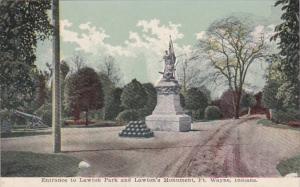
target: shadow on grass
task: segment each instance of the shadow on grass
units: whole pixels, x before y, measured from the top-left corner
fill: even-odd
[[[63,128],[92,128],[107,127],[117,127],[124,126],[127,124],[123,124],[114,122],[95,122],[97,123],[90,124],[86,126],[85,124],[79,125],[74,124],[70,125],[72,124],[68,125],[63,125]]]
[[[80,161],[79,159],[69,156],[61,154],[45,154],[29,152],[11,151],[1,151],[1,176],[10,177],[68,177],[75,176],[78,172],[78,164]]]
[[[209,130],[204,130],[196,129],[192,129],[189,131],[207,131]]]
[[[51,131],[14,131],[16,132],[6,133],[1,133],[1,138],[6,138],[17,137],[32,136],[43,135],[47,135],[51,134]]]

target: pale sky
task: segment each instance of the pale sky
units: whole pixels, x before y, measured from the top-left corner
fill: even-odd
[[[87,1],[73,0],[61,1],[60,7],[61,33],[61,58],[69,61],[71,56],[78,52],[85,57],[88,65],[98,69],[105,55],[113,55],[116,59],[116,63],[120,66],[124,79],[124,84],[135,78],[142,82],[150,82],[154,83],[162,76],[156,72],[161,71],[163,64],[160,60],[164,51],[168,46],[169,35],[172,35],[175,48],[175,54],[180,55],[190,52],[193,47],[197,42],[197,37],[201,37],[203,33],[213,21],[229,15],[243,15],[253,19],[254,28],[271,28],[280,22],[281,11],[273,6],[275,0],[165,0],[161,1],[155,0],[109,0],[93,0]],[[37,63],[39,67],[45,67],[45,62],[51,62],[51,42],[48,41],[38,44],[37,57]],[[251,70],[253,75],[249,78],[254,86],[263,87],[264,81],[261,74],[264,68],[260,65]]]

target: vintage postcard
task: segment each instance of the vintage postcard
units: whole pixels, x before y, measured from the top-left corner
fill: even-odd
[[[299,34],[299,0],[293,0],[4,0],[0,0],[0,112],[1,134],[1,177],[0,182],[3,187],[25,186],[84,186],[151,186],[172,185],[205,187],[216,186],[279,186],[300,187],[300,101]]]

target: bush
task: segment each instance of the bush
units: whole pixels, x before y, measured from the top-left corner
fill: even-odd
[[[140,119],[139,114],[137,110],[132,110],[126,109],[128,110],[125,110],[118,114],[117,119],[116,117],[117,121],[124,121],[126,122],[138,120]]]
[[[52,109],[50,104],[45,104],[41,106],[36,112],[37,115],[42,118],[43,123],[49,126],[51,126],[52,120]]]
[[[27,123],[25,118],[22,116],[14,115],[12,120],[12,124],[13,124],[17,126],[23,126],[27,124],[25,123]]]
[[[205,119],[209,120],[213,120],[220,119],[221,117],[221,113],[220,109],[216,106],[208,106],[205,110]]]
[[[274,110],[272,114],[272,121],[276,122],[277,123],[281,123],[285,124],[289,122],[289,121],[293,121],[300,120],[300,113],[299,109],[298,111],[294,109],[287,109],[286,111],[282,110]]]
[[[205,119],[204,118],[204,110],[203,109],[199,109],[197,110],[191,111],[191,115],[192,113],[191,117],[195,120]]]

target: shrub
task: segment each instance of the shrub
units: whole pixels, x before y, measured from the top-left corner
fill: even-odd
[[[289,121],[293,121],[300,120],[300,111],[298,110],[299,111],[292,109],[287,109],[286,111],[282,110],[274,110],[272,116],[272,120],[277,123],[281,123],[285,124],[289,122]]]
[[[199,110],[195,110],[191,112],[191,117],[196,120],[199,120],[204,118],[204,110],[202,109],[197,109]]]
[[[12,124],[15,124],[17,126],[22,126],[26,125],[26,119],[22,116],[14,115],[12,120]]]
[[[49,126],[51,126],[52,120],[52,109],[50,104],[45,104],[41,106],[36,112],[37,115],[42,118],[43,123]]]
[[[118,114],[117,119],[116,117],[117,121],[126,121],[124,122],[134,121],[140,119],[139,114],[137,110],[128,109],[126,110],[125,110]]]
[[[205,119],[210,120],[220,119],[221,117],[221,113],[220,109],[216,106],[208,106],[205,110]]]

